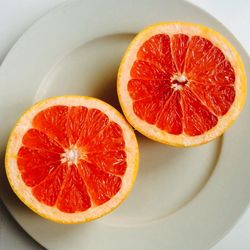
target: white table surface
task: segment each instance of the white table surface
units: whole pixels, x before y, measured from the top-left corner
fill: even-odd
[[[0,0],[0,64],[8,51],[23,32],[38,18],[46,13],[51,9],[63,2],[65,0]],[[222,22],[235,35],[245,48],[250,55],[250,34],[249,29],[250,21],[250,17],[249,13],[250,9],[250,1],[246,0],[190,0],[190,2],[194,3],[206,10]],[[23,250],[44,249],[28,236],[12,218],[0,200],[0,250]],[[218,243],[211,250],[250,250],[250,206],[246,212],[231,231]]]

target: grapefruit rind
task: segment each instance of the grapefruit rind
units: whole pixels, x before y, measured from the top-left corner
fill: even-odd
[[[75,96],[64,96],[54,97],[41,101],[34,105],[23,114],[16,124],[12,131],[7,144],[5,159],[5,167],[8,180],[14,192],[25,205],[42,217],[55,222],[65,224],[75,224],[88,222],[101,217],[109,213],[119,206],[125,199],[131,190],[137,175],[139,163],[139,152],[137,140],[133,130],[118,111],[110,105],[98,99],[85,96]],[[78,106],[82,105],[88,108],[97,108],[108,116],[110,120],[116,122],[122,129],[124,133],[125,149],[127,156],[127,168],[122,180],[122,186],[116,195],[102,205],[91,208],[83,212],[71,213],[66,213],[61,211],[55,207],[51,207],[39,202],[33,195],[30,188],[23,181],[17,165],[16,159],[18,151],[22,143],[23,136],[28,129],[32,127],[31,123],[34,116],[39,112],[54,105]]]
[[[202,25],[184,22],[161,22],[148,27],[142,30],[132,41],[126,51],[119,67],[117,81],[117,91],[120,104],[125,116],[131,125],[142,134],[151,139],[171,146],[182,147],[196,146],[207,143],[223,134],[232,124],[236,119],[242,110],[246,99],[246,74],[243,62],[238,52],[228,40],[219,33],[209,28]],[[146,40],[155,35],[163,33],[170,35],[173,34],[181,33],[192,36],[197,35],[205,38],[209,40],[222,51],[226,58],[231,64],[235,72],[235,86],[236,96],[234,101],[227,113],[224,116],[218,117],[218,123],[213,128],[201,135],[195,136],[189,136],[183,133],[179,135],[174,135],[166,132],[153,125],[149,124],[145,121],[139,118],[133,111],[133,102],[127,89],[127,84],[131,78],[130,75],[130,70],[137,57],[137,52]]]

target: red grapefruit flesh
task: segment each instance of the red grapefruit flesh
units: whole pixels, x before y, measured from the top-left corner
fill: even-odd
[[[245,98],[246,81],[244,68],[237,52],[221,35],[203,26],[184,23],[162,23],[145,29],[134,39],[125,54],[118,73],[118,96],[125,115],[130,123],[141,132],[151,138],[169,144],[183,146],[189,146],[204,143],[218,136],[227,128],[240,112]]]
[[[135,136],[132,130],[118,112],[106,104],[96,99],[83,97],[69,97],[65,96],[46,100],[34,106],[24,114],[12,133],[6,155],[6,168],[9,180],[14,190],[23,201],[37,213],[52,220],[65,223],[71,223],[82,222],[96,218],[110,211],[123,200],[130,189],[135,177],[137,166],[137,157],[138,151]],[[78,104],[72,106],[72,102]]]

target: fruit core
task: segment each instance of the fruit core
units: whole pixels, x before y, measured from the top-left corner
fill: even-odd
[[[83,153],[78,149],[74,146],[70,147],[70,148],[65,150],[65,152],[61,154],[61,162],[64,163],[68,163],[68,165],[75,164],[77,165],[79,159],[83,159],[85,158]]]
[[[177,90],[182,90],[184,86],[188,85],[188,81],[187,77],[183,74],[176,74],[172,76],[171,79],[171,88],[176,91]]]

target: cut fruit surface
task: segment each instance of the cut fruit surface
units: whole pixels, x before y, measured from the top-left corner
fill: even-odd
[[[62,223],[81,223],[101,217],[115,208],[123,201],[132,187],[138,169],[138,147],[134,132],[119,112],[109,105],[97,99],[77,96],[62,96],[48,99],[38,103],[24,113],[10,135],[6,153],[6,170],[8,179],[14,191],[23,202],[34,211],[45,218]]]
[[[118,97],[124,113],[131,125],[146,136],[160,142],[176,146],[191,146],[205,143],[221,135],[232,123],[236,119],[243,107],[246,94],[246,75],[243,64],[239,55],[232,45],[220,34],[204,26],[189,23],[174,22],[170,23],[160,23],[149,27],[140,32],[131,43],[124,56],[119,69],[117,85]]]

